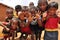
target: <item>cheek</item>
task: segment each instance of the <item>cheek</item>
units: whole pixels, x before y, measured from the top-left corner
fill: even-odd
[[[55,14],[57,12],[55,11],[51,11],[52,14]]]
[[[53,7],[52,6],[49,10],[50,13],[55,14],[57,10],[57,9]]]
[[[56,10],[51,10],[53,9],[49,10],[49,13],[54,14],[56,13]]]
[[[20,15],[19,18],[20,20],[24,20],[24,15]]]

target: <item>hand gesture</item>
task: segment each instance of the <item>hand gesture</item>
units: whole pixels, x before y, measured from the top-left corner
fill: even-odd
[[[30,23],[33,19],[33,17],[29,17],[28,20]]]
[[[44,14],[43,12],[43,17],[46,17],[47,16],[47,12],[45,12]]]
[[[39,19],[40,17],[40,15],[38,14],[36,14],[36,19]]]
[[[57,11],[56,13],[59,18],[60,16],[60,11]]]

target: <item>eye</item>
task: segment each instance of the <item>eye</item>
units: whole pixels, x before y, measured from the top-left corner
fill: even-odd
[[[41,6],[47,6],[46,3],[42,3],[42,4],[39,5]]]

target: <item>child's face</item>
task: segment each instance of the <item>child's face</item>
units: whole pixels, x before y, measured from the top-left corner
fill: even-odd
[[[56,14],[57,9],[53,7],[51,7],[50,9],[49,7],[48,13],[49,11],[49,15],[52,15]]]
[[[18,23],[15,19],[14,21],[12,21],[11,25],[13,29],[16,29],[17,25],[18,27]]]
[[[24,12],[21,12],[19,15],[19,19],[22,20],[24,20]]]
[[[28,13],[28,10],[24,10],[22,11],[24,14]]]
[[[40,3],[39,5],[41,10],[44,11],[46,10],[47,4],[45,3]]]
[[[20,9],[15,9],[17,13],[18,11],[19,13]]]
[[[34,15],[35,15],[35,9],[31,9],[31,14]]]
[[[27,17],[29,12],[28,10],[25,10],[21,12],[24,13],[24,16]]]
[[[7,12],[7,16],[10,18],[13,17],[13,12]]]

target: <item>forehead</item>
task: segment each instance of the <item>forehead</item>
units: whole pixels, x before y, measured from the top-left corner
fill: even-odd
[[[13,13],[13,11],[7,11],[7,13]]]
[[[5,10],[7,11],[13,11],[13,9],[9,8],[7,9]]]
[[[39,3],[39,5],[47,5],[45,2],[43,3]]]
[[[11,22],[14,24],[18,24],[18,21],[15,20]]]
[[[46,3],[48,1],[46,0],[40,0],[37,2],[42,3]]]
[[[18,21],[13,19],[12,22],[18,22]]]
[[[9,13],[13,13],[13,10],[8,10],[5,12]]]

